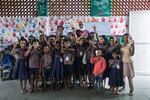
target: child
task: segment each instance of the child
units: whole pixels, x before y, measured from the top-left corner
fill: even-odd
[[[122,58],[123,64],[123,73],[125,78],[127,76],[128,77],[128,81],[130,90],[129,92],[129,96],[133,96],[134,87],[133,84],[134,70],[133,62],[131,58],[134,54],[134,42],[130,36],[128,35],[130,34],[124,34],[123,37],[123,43],[121,47]]]
[[[78,40],[77,39],[77,43],[75,49],[75,58],[74,71],[74,76],[75,74],[74,78],[75,80],[73,81],[77,81],[77,79],[79,79],[81,87],[83,85],[82,78],[81,74],[82,76],[81,72],[81,69],[83,65],[82,62],[84,52],[83,39],[82,38]]]
[[[26,56],[30,55],[29,58],[29,71],[30,79],[29,77],[30,81],[30,86],[31,84],[30,93],[31,93],[37,90],[38,78],[39,73],[40,61],[40,53],[41,53],[39,49],[39,41],[38,40],[34,40],[32,45],[29,46],[28,50],[25,55]]]
[[[115,44],[117,48],[121,48],[121,46],[120,37],[118,36],[116,36],[116,40]]]
[[[58,26],[56,31],[56,35],[63,35],[63,33],[64,27],[62,26]]]
[[[107,46],[107,40],[105,36],[106,35],[103,35],[99,36],[99,38],[98,42],[99,42],[97,46],[99,47],[97,48],[102,48],[104,52],[104,54],[106,54],[105,53]],[[105,55],[104,55],[104,56],[105,56]]]
[[[34,38],[31,34],[28,38],[29,45],[33,45],[32,44],[35,39],[35,36]]]
[[[53,52],[54,55],[53,60],[52,75],[53,82],[52,85],[53,83],[53,88],[56,89],[60,89],[61,81],[62,81],[64,77],[63,76],[63,65],[62,52],[61,45],[60,41],[56,41],[55,48]]]
[[[27,42],[25,38],[22,37],[19,42],[19,48],[16,49],[16,44],[15,44],[13,49],[12,52],[13,53],[15,54],[16,61],[15,66],[13,70],[12,77],[15,79],[19,79],[20,81],[20,86],[21,90],[20,91],[21,93],[25,93],[26,91],[26,84],[28,77],[28,70],[27,66],[26,57],[24,55],[26,51],[26,42]]]
[[[109,40],[109,44],[106,50],[106,58],[109,62],[110,59],[112,59],[112,52],[116,47],[114,37],[110,37]]]
[[[93,65],[94,63],[94,68],[93,72],[94,76],[94,80],[96,81],[96,87],[95,85],[96,89],[96,94],[99,90],[100,92],[102,77],[104,72],[106,68],[106,61],[104,57],[103,56],[102,49],[98,49],[97,51],[96,49],[95,55],[96,53],[96,57],[95,58],[92,53],[92,57],[90,59],[90,61]]]
[[[94,67],[94,65],[90,62],[91,54],[94,52],[93,41],[92,39],[89,39],[88,42],[86,49],[86,54],[87,64],[86,65],[87,69],[87,73],[89,82],[89,86],[88,87],[89,89],[93,87],[92,81],[93,73],[92,74]]]
[[[64,82],[65,88],[70,88],[71,86],[71,78],[73,69],[74,57],[74,52],[75,50],[74,49],[70,47],[70,42],[66,40],[67,41],[64,41],[63,55],[64,67]]]
[[[102,36],[99,36],[98,42],[99,42],[97,46],[97,48],[99,48],[103,50],[103,54],[105,54],[103,56],[106,60],[106,50],[108,46],[107,44],[107,40],[105,35],[100,35]],[[107,77],[106,72],[104,72],[102,80],[103,80],[103,86],[105,89],[106,81],[106,75]],[[107,69],[107,65],[106,63],[106,67]]]
[[[123,68],[123,64],[121,60],[120,58],[119,60],[119,56],[120,52],[119,54],[118,49],[114,49],[112,52],[112,57],[114,57],[110,60],[109,61],[110,72],[109,75],[109,84],[111,88],[112,92],[112,94],[116,95],[118,91],[119,86],[123,86],[123,70],[122,66]]]
[[[52,52],[49,47],[49,45],[44,45],[43,48],[44,54],[41,59],[41,68],[44,79],[44,86],[45,90],[47,86],[47,80],[48,82],[49,78],[51,78],[52,62],[53,58],[52,60]],[[52,83],[51,80],[50,82]]]
[[[106,50],[106,54],[105,52],[106,56],[105,55],[106,63],[106,69],[103,76],[104,82],[104,88],[105,86],[106,78],[110,77],[109,76],[110,67],[109,69],[109,63],[108,63],[111,58],[112,60],[112,50],[116,48],[114,37],[111,36],[109,39],[109,43],[107,49]]]

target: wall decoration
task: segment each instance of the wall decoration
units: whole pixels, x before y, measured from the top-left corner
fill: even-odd
[[[93,16],[110,16],[111,14],[111,0],[91,0],[91,4],[90,15]]]

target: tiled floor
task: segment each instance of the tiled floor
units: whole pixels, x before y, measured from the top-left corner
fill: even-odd
[[[127,95],[127,91],[128,89],[121,94],[116,96],[111,95],[109,91],[108,90],[104,91],[104,93],[96,95],[95,91],[94,90],[90,90],[85,88],[77,88],[70,90],[65,89],[58,91],[54,91],[50,90],[45,92],[39,91],[38,93],[30,94],[28,93],[24,94],[20,94],[19,91],[19,87],[17,81],[0,81],[0,100],[150,100],[150,76],[139,76],[137,74],[134,80],[135,89],[134,96],[129,96]]]

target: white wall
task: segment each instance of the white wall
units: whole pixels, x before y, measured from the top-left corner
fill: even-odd
[[[139,74],[143,74],[150,75],[150,11],[132,11],[134,12],[130,12],[129,19],[129,33],[135,41],[135,55],[133,57],[134,64],[135,70],[135,72]]]

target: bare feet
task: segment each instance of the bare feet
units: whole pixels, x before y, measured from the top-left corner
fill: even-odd
[[[20,93],[23,94],[24,92],[23,88],[22,90],[21,88]]]
[[[30,93],[33,93],[34,91],[31,87],[29,90]]]
[[[133,96],[133,91],[131,90],[128,95],[131,96]]]

